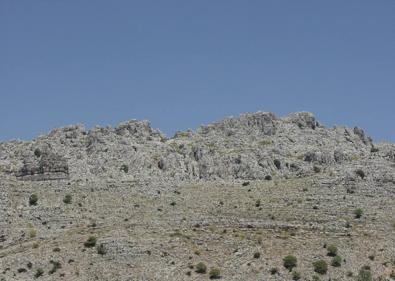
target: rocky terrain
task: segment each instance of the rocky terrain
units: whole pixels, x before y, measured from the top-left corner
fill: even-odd
[[[88,130],[79,125],[57,129],[32,141],[13,141],[0,143],[0,280],[120,280],[226,280],[395,280],[395,144],[375,143],[359,128],[334,127],[326,129],[311,113],[301,112],[280,118],[271,113],[259,112],[230,118],[201,127],[195,131],[177,132],[173,138],[167,138],[146,121],[129,121],[114,127],[98,127]]]

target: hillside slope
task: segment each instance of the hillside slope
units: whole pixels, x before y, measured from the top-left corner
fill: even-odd
[[[0,143],[0,280],[208,280],[210,268],[218,268],[221,280],[296,280],[299,274],[301,280],[358,280],[358,275],[371,275],[377,280],[388,280],[395,275],[395,144],[375,144],[360,128],[335,127],[326,129],[311,113],[302,112],[279,118],[272,113],[258,112],[229,118],[201,127],[196,131],[177,132],[173,138],[167,138],[146,121],[127,121],[115,127],[97,127],[87,131],[80,125],[57,129],[32,141],[15,141]],[[284,267],[283,258],[289,255],[296,256],[297,264],[291,271]],[[321,259],[327,263],[327,270],[315,268],[313,264]],[[328,255],[332,245],[336,245],[338,258]],[[197,264],[203,262],[207,267],[206,273],[199,273]]]

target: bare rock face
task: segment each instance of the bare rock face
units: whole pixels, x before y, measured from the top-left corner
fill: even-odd
[[[25,157],[23,160],[23,166],[20,171],[16,175],[18,179],[25,180],[47,180],[64,179],[68,179],[69,175],[69,171],[68,166],[66,159],[50,151],[40,152],[42,151],[36,148],[34,157]]]
[[[207,280],[219,272],[221,280],[295,280],[298,271],[303,280],[317,280],[314,264],[319,259],[328,264],[327,273],[320,275],[321,280],[346,280],[358,277],[360,270],[369,271],[375,280],[391,280],[395,274],[395,144],[375,143],[362,129],[342,127],[326,128],[311,113],[301,112],[280,118],[269,112],[246,113],[202,126],[195,131],[177,132],[173,138],[167,138],[147,121],[130,120],[114,127],[97,127],[87,130],[81,125],[59,128],[32,141],[14,141],[0,143],[0,281],[19,280]],[[290,254],[297,258],[296,267],[290,272],[282,260]],[[342,262],[334,263],[328,252],[328,245],[335,245]],[[207,273],[198,273],[197,264],[202,262],[208,267]]]

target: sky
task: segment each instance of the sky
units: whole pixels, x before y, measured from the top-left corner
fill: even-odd
[[[197,1],[179,0],[104,1],[0,0],[0,141],[15,139],[32,139],[57,127],[83,123],[88,128],[98,125],[115,125],[122,121],[133,119],[148,119],[154,127],[171,136],[178,130],[192,129],[228,116],[236,116],[243,112],[270,111],[280,116],[299,111],[311,111],[325,126],[342,125],[362,127],[376,141],[395,141],[395,0],[341,0],[322,1],[310,0],[201,0]]]

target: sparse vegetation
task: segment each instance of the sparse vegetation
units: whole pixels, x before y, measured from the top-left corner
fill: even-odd
[[[35,278],[39,278],[40,277],[44,274],[44,270],[42,268],[38,268],[35,273],[34,276]]]
[[[270,271],[271,275],[274,275],[278,273],[278,269],[276,268],[271,268]]]
[[[123,164],[120,169],[122,171],[125,173],[128,173],[129,172],[129,168],[128,165],[124,164]]]
[[[211,268],[210,273],[209,271],[209,275],[210,279],[219,279],[220,277],[220,270],[217,268]]]
[[[275,159],[273,162],[277,169],[281,169],[281,161],[279,159]]]
[[[360,270],[357,277],[357,281],[373,281],[372,274],[369,267],[367,266],[365,266],[360,269]]]
[[[37,157],[40,157],[42,154],[41,150],[38,148],[37,147],[34,151],[34,155]]]
[[[365,173],[362,169],[358,169],[354,172],[362,179],[364,179],[366,177]]]
[[[289,255],[283,258],[283,263],[284,267],[288,269],[290,271],[292,271],[293,268],[297,266],[297,258],[295,256]]]
[[[90,248],[95,247],[97,240],[98,239],[94,236],[90,236],[87,240],[88,241],[84,242],[84,246],[87,248]]]
[[[107,252],[107,250],[104,244],[101,244],[97,246],[97,253],[100,255],[105,255]]]
[[[255,207],[260,207],[261,205],[261,200],[259,199],[257,199],[255,203]]]
[[[72,195],[70,194],[66,194],[63,200],[64,203],[67,204],[71,204],[72,200]]]
[[[342,258],[340,256],[336,255],[335,258],[334,256],[331,262],[331,265],[335,267],[340,267],[342,262]]]
[[[355,210],[354,211],[355,218],[361,218],[363,214],[363,210],[360,208],[359,208]]]
[[[36,194],[32,194],[31,196],[30,194],[29,200],[29,204],[30,206],[34,206],[37,205],[38,200],[38,196]]]
[[[301,278],[301,274],[299,272],[295,271],[294,271],[292,275],[292,279],[295,280],[300,280]]]
[[[314,271],[317,273],[322,274],[326,274],[328,269],[328,267],[327,263],[323,260],[319,260],[313,263]]]
[[[255,252],[253,256],[255,259],[259,259],[260,257],[260,253],[259,252]]]
[[[59,261],[55,261],[51,260],[50,263],[52,264],[52,268],[51,269],[48,273],[50,274],[54,274],[57,270],[61,268],[61,263]]]
[[[199,262],[195,267],[195,271],[196,273],[205,274],[207,271],[207,267],[203,262]]]
[[[337,247],[334,245],[329,245],[327,248],[327,255],[333,257],[337,255],[337,251],[338,251]]]

